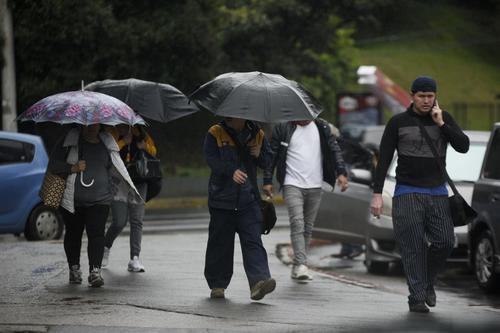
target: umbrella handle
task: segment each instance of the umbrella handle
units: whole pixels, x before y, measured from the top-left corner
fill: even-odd
[[[87,184],[85,183],[83,177],[83,172],[84,171],[80,172],[80,184],[81,182],[82,186],[87,187],[87,188],[92,186],[94,184],[94,180],[93,178],[89,184]]]

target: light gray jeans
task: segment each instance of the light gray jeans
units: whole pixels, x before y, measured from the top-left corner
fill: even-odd
[[[130,260],[135,256],[139,256],[141,250],[142,232],[145,204],[135,204],[119,201],[114,201],[111,203],[112,219],[112,223],[108,229],[105,236],[105,246],[111,248],[114,241],[124,228],[128,220],[130,223]],[[147,188],[147,183],[134,184],[142,198],[146,198]]]
[[[305,189],[290,185],[285,185],[283,188],[284,199],[286,203],[288,211],[290,223],[291,240],[294,253],[294,265],[307,264],[307,252],[311,238],[313,226],[315,221],[321,200],[322,194],[322,188],[317,188]]]

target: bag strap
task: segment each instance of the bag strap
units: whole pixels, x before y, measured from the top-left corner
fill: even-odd
[[[421,133],[425,139],[431,150],[442,173],[445,177],[454,194],[455,195],[459,195],[459,193],[455,186],[454,182],[451,179],[448,174],[446,169],[443,164],[438,155],[438,153],[428,133],[420,120],[414,118],[415,121],[418,125],[420,129]]]

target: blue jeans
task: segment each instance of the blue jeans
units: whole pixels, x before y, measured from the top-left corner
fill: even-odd
[[[127,221],[130,221],[130,258],[140,255],[142,238],[142,230],[145,204],[134,204],[118,201],[113,201],[111,204],[112,218],[112,224],[108,229],[105,236],[105,246],[111,248],[115,239],[117,238],[127,223]],[[135,185],[142,198],[146,198],[147,188],[147,183],[140,183]]]

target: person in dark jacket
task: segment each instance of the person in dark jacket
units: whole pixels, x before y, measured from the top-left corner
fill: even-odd
[[[298,280],[308,280],[312,279],[307,266],[307,251],[311,238],[313,226],[321,200],[323,180],[333,186],[335,186],[336,181],[342,192],[348,188],[347,174],[340,148],[332,134],[328,123],[320,118],[313,121],[297,121],[279,124],[274,127],[271,142],[271,148],[273,156],[272,163],[265,173],[264,184],[264,191],[268,196],[272,196],[272,186],[271,181],[275,168],[277,179],[283,191],[284,198],[288,209],[291,231],[291,239],[294,255],[291,277]]]
[[[275,289],[276,283],[270,276],[266,250],[263,246],[261,238],[262,226],[262,214],[260,208],[260,198],[256,195],[260,192],[252,186],[256,183],[256,167],[267,168],[270,162],[270,152],[269,145],[262,131],[253,122],[235,118],[225,118],[222,122],[211,127],[206,136],[203,149],[205,158],[211,170],[208,193],[208,201],[210,216],[209,232],[204,273],[211,292],[210,298],[224,298],[226,289],[230,282],[233,272],[234,243],[235,233],[239,235],[243,257],[243,262],[250,288],[251,300],[259,300]]]
[[[427,305],[431,307],[436,306],[436,296],[434,288],[435,279],[439,268],[445,267],[445,261],[453,249],[454,235],[445,177],[439,168],[437,161],[420,130],[419,123],[423,125],[434,144],[443,165],[445,165],[448,142],[457,152],[466,153],[469,148],[469,139],[458,126],[450,114],[441,110],[436,98],[437,86],[436,82],[432,77],[422,76],[415,79],[411,87],[412,103],[405,112],[395,115],[388,121],[381,141],[379,160],[375,172],[373,196],[371,203],[371,212],[378,218],[382,212],[383,206],[382,191],[387,171],[396,149],[398,158],[396,172],[396,185],[393,198],[392,213],[395,236],[400,251],[410,293],[408,300],[410,312],[429,312]]]

